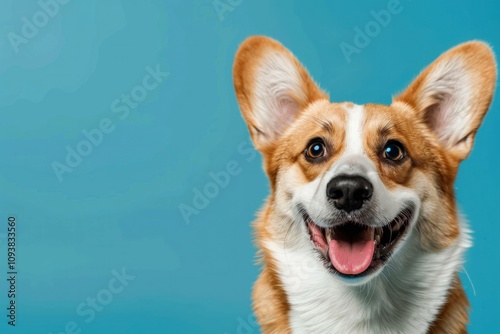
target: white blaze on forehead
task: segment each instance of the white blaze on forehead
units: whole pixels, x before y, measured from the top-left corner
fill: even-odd
[[[363,144],[364,139],[363,128],[365,117],[365,109],[363,105],[356,105],[355,104],[344,108],[346,117],[345,136],[345,148],[344,152],[338,161],[334,164],[330,170],[333,176],[341,174],[354,174],[363,175],[367,174],[369,170],[374,170],[374,166],[369,157],[365,154],[365,150]]]
[[[353,155],[360,154],[360,155],[364,153],[363,142],[363,129],[364,115],[365,111],[364,106],[360,105],[354,105],[349,108],[345,108],[347,121],[346,132],[345,144],[346,146],[345,155]]]

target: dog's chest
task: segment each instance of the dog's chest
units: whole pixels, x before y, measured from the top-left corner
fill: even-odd
[[[408,334],[425,332],[434,319],[440,307],[444,302],[454,274],[460,269],[464,248],[454,247],[438,254],[416,254],[414,249],[406,248],[412,255],[405,257],[403,253],[398,259],[401,263],[396,263],[369,283],[359,287],[346,286],[325,269],[312,252],[304,247],[292,250],[283,248],[272,242],[268,244],[278,263],[279,273],[290,304],[289,319],[293,334],[312,333],[318,334],[337,333],[347,334],[352,333],[360,334],[367,333],[403,333]]]

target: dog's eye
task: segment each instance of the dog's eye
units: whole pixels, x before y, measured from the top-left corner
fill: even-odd
[[[306,156],[309,160],[315,160],[325,156],[326,152],[326,149],[324,144],[322,140],[318,139],[316,139],[309,143],[308,147],[307,147],[305,152]]]
[[[399,142],[394,140],[389,140],[384,147],[383,152],[383,157],[387,159],[393,161],[401,161],[404,157],[405,159],[406,154],[404,146]]]

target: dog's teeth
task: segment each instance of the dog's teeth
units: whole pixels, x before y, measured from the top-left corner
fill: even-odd
[[[401,226],[402,223],[401,223],[398,219],[392,228],[393,233],[394,232],[398,232],[400,230]]]
[[[329,229],[325,229],[325,234],[327,243],[329,243],[332,239],[332,234],[333,232]]]
[[[380,235],[378,234],[376,235],[375,236],[375,243],[376,245],[380,244]]]
[[[400,218],[399,217],[396,221],[395,225],[392,227],[392,231],[397,232],[400,230],[404,223],[402,219]]]

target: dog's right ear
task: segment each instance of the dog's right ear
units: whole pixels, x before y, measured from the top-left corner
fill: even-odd
[[[248,126],[255,147],[262,152],[272,146],[272,145],[308,104],[319,99],[328,99],[327,93],[322,92],[293,54],[275,40],[260,36],[255,36],[247,39],[240,47],[235,58],[233,73],[235,91],[242,114]]]

